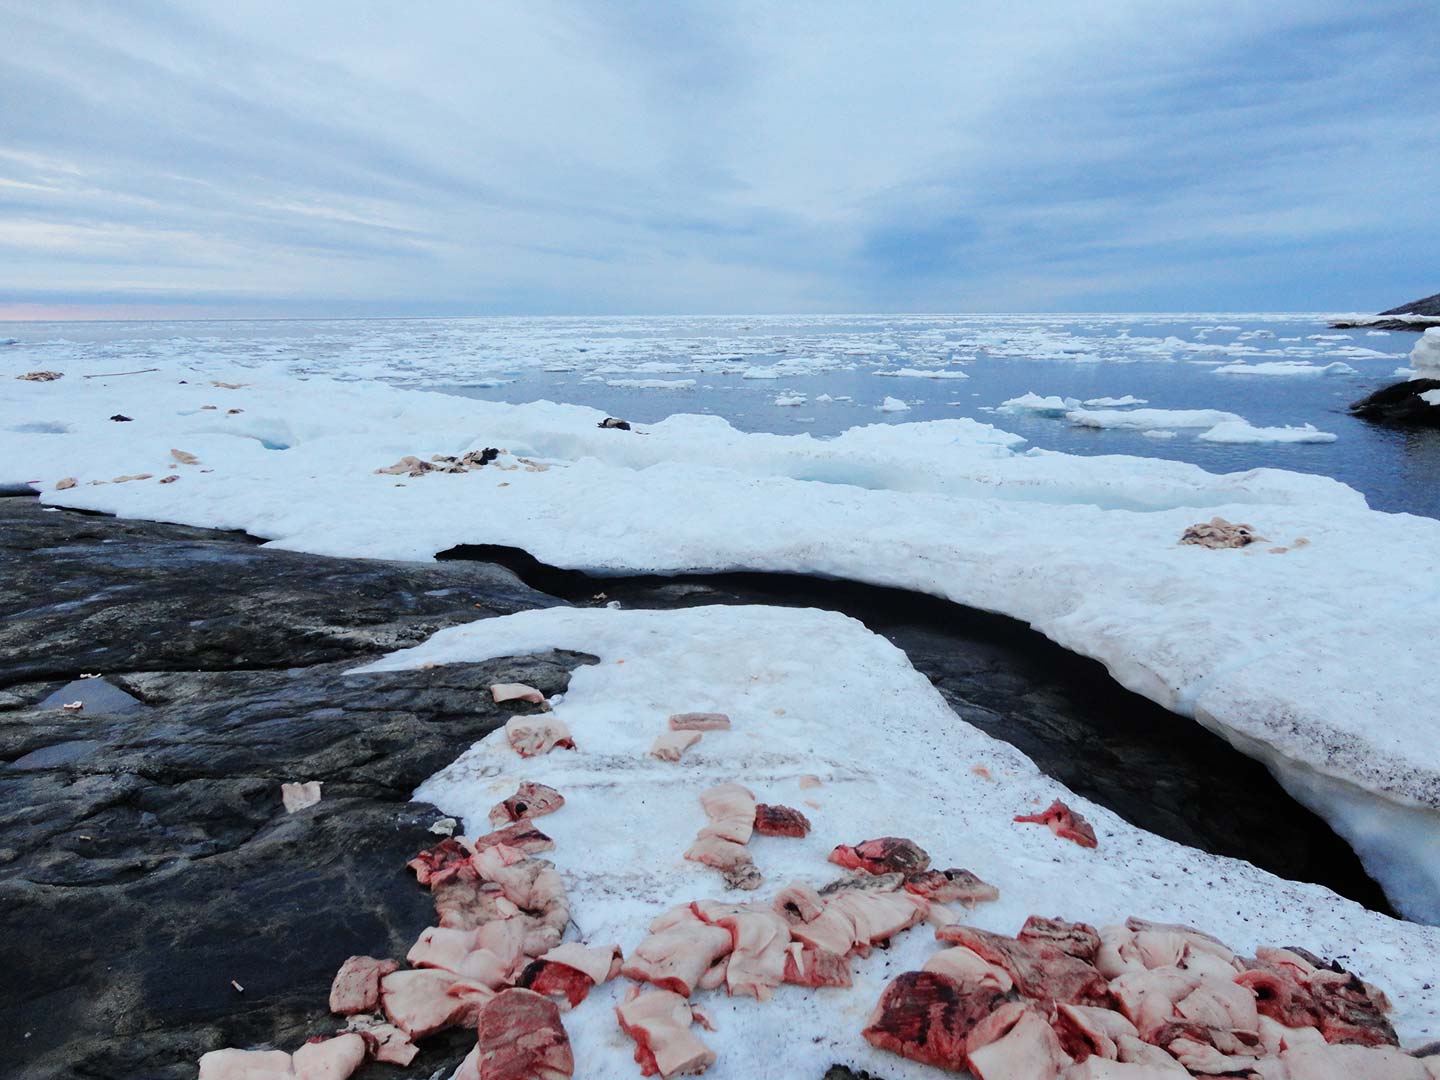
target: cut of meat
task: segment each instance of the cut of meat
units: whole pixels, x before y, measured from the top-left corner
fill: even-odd
[[[513,715],[506,723],[505,728],[509,745],[522,757],[530,757],[544,754],[555,748],[575,749],[575,744],[565,723],[551,714],[529,715]]]
[[[747,843],[753,831],[756,813],[756,801],[753,793],[741,785],[732,782],[715,786],[701,793],[700,802],[710,822],[700,830],[699,837],[716,837],[742,844]]]
[[[1184,1019],[1211,1029],[1218,1029],[1258,1037],[1259,1019],[1254,994],[1247,988],[1228,980],[1202,976],[1199,985],[1186,996],[1176,1003],[1176,1014]]]
[[[546,699],[543,693],[534,687],[519,683],[500,683],[489,686],[493,702],[497,704],[518,700],[543,705]]]
[[[801,882],[793,882],[778,893],[773,902],[774,909],[791,921],[809,921],[819,916],[823,910],[825,900],[810,886]]]
[[[505,846],[527,854],[536,854],[555,849],[554,841],[527,820],[520,820],[475,839],[471,846],[477,854],[496,846]]]
[[[645,981],[688,998],[707,971],[720,959],[730,953],[732,946],[731,933],[724,928],[706,924],[686,906],[659,918],[651,926],[651,933],[626,957],[621,974],[638,981]]]
[[[1093,964],[1101,945],[1101,939],[1094,927],[1084,923],[1072,923],[1056,918],[1052,919],[1032,915],[1027,919],[1017,937],[1021,942],[1049,944],[1078,959]]]
[[[649,752],[651,756],[663,761],[678,762],[686,751],[701,740],[702,734],[697,731],[682,730],[663,732],[654,741]]]
[[[420,884],[433,887],[459,874],[467,873],[471,868],[470,864],[471,850],[459,838],[447,838],[433,848],[421,852],[406,865],[414,870]]]
[[[531,819],[552,813],[561,808],[565,801],[563,795],[551,787],[527,780],[520,783],[515,794],[504,800],[490,810],[489,819],[492,825],[499,826],[525,819]]]
[[[468,880],[453,878],[437,886],[432,886],[438,923],[442,928],[475,929],[495,920],[505,918],[513,913],[514,904],[508,904],[498,887],[472,878]]]
[[[783,978],[784,983],[813,987],[849,987],[853,984],[848,956],[805,947],[800,942],[793,942],[785,949],[785,964]]]
[[[298,1080],[345,1080],[363,1064],[367,1049],[365,1040],[357,1033],[347,1033],[330,1038],[312,1040],[296,1050],[292,1056],[293,1071]]]
[[[1118,1040],[1125,1036],[1138,1038],[1139,1033],[1132,1023],[1118,1012],[1107,1009],[1062,1003],[1057,1005],[1052,1025],[1065,1053],[1079,1062],[1091,1056],[1114,1060],[1118,1059]]]
[[[731,726],[730,718],[726,714],[710,712],[691,712],[670,715],[667,726],[673,731],[688,730],[693,731],[729,730]]]
[[[199,1059],[199,1080],[279,1080],[293,1077],[290,1054],[280,1051],[258,1051],[227,1048],[206,1053]]]
[[[1353,1045],[1324,1045],[1302,1047],[1285,1051],[1280,1059],[1288,1069],[1289,1080],[1430,1080],[1431,1075],[1422,1061],[1395,1049],[1366,1047]]]
[[[977,1080],[1054,1080],[1071,1062],[1061,1049],[1059,1041],[1051,1027],[1032,1006],[1010,1004],[1003,1007],[972,1031],[967,1044],[968,1065]]]
[[[1112,1001],[1106,981],[1094,967],[1046,943],[1025,942],[959,924],[937,929],[936,935],[939,940],[969,948],[982,958],[1005,969],[1014,981],[1015,987],[1023,996],[1039,1000],[1106,1006]]]
[[[952,868],[945,870],[929,870],[914,872],[907,875],[904,882],[905,889],[938,903],[960,902],[968,905],[998,900],[1000,894],[997,888],[985,882],[971,871],[961,868]]]
[[[863,952],[924,918],[928,902],[911,894],[900,892],[845,890],[829,898],[821,914],[809,922],[791,926],[791,935],[808,947],[842,955],[857,949]]]
[[[885,988],[863,1031],[864,1038],[873,1046],[922,1063],[957,1071],[964,1070],[966,1063],[966,1039],[975,1025],[991,1013],[1005,997],[1000,991],[988,986],[965,986],[944,975],[933,972],[908,972],[899,976]]]
[[[574,1062],[571,1047],[556,1004],[544,996],[524,988],[512,988],[499,993],[481,1008],[478,1016],[477,1071],[480,1080],[561,1080],[574,1074]]]
[[[448,992],[457,979],[452,973],[431,969],[395,971],[381,979],[381,1002],[386,1016],[412,1039],[419,1039],[462,1022],[471,1007],[466,1001]]]
[[[382,977],[398,970],[399,964],[392,960],[383,960],[365,956],[352,956],[344,962],[333,980],[329,998],[330,1011],[342,1016],[375,1011],[379,1002],[379,984]]]
[[[591,988],[618,973],[620,965],[620,951],[616,945],[606,949],[588,948],[577,943],[568,943],[551,950],[528,965],[520,975],[517,985],[553,998],[564,998],[571,1009],[577,1006],[588,994]]]
[[[636,1042],[635,1059],[640,1065],[642,1077],[699,1074],[715,1062],[715,1053],[689,1030],[695,1015],[684,997],[666,990],[655,989],[633,994],[628,1000],[615,1008],[620,1028]]]
[[[830,861],[848,869],[865,871],[876,875],[893,873],[910,874],[926,870],[931,863],[927,853],[911,840],[894,837],[881,837],[861,842],[856,846],[838,845],[829,856]]]
[[[1073,841],[1083,847],[1094,848],[1099,845],[1093,829],[1085,818],[1057,799],[1045,810],[1037,814],[1016,816],[1013,820],[1017,822],[1042,824],[1047,826],[1056,836]]]
[[[1318,1028],[1320,1017],[1319,1009],[1308,988],[1296,980],[1289,969],[1267,966],[1255,967],[1235,977],[1235,982],[1254,994],[1259,1015],[1269,1018],[1288,1028]]]
[[[364,1039],[369,1056],[375,1060],[383,1063],[407,1066],[418,1053],[418,1049],[404,1032],[395,1026],[376,1017],[352,1017],[348,1029],[358,1034]]]
[[[808,818],[801,812],[789,807],[766,804],[757,804],[754,822],[754,831],[760,835],[803,838],[810,832],[811,824]]]
[[[790,944],[790,927],[782,917],[766,906],[758,905],[746,909],[724,914],[712,921],[730,932],[732,949],[725,967],[725,983],[730,996],[752,996],[761,1001],[768,1000],[774,988],[782,983],[786,966],[787,948]]]
[[[1328,1043],[1342,1043],[1372,1046],[1398,1046],[1398,1039],[1393,1027],[1384,1015],[1388,1005],[1383,996],[1349,972],[1322,970],[1315,971],[1307,983],[1320,1015],[1319,1029]]]
[[[866,871],[856,871],[826,884],[818,890],[818,895],[827,899],[845,892],[890,892],[897,891],[903,886],[905,875],[897,873],[872,874]]]
[[[1128,1063],[1092,1056],[1082,1062],[1071,1067],[1063,1074],[1064,1080],[1189,1080],[1191,1073],[1161,1051],[1162,1063]],[[1276,1076],[1273,1080],[1287,1080],[1283,1077]],[[1263,1077],[1259,1080],[1270,1080]]]
[[[921,970],[943,974],[964,985],[988,985],[1003,993],[1007,993],[1013,986],[1013,980],[1006,970],[983,959],[970,949],[960,946],[956,946],[938,952],[927,959]]]
[[[746,891],[757,889],[763,880],[759,870],[754,866],[752,856],[743,844],[715,836],[706,836],[701,834],[684,853],[684,859],[705,864],[720,870],[727,884]]]

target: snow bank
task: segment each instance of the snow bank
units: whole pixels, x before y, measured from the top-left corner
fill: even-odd
[[[1359,374],[1356,369],[1342,362],[1336,362],[1321,366],[1302,361],[1271,361],[1252,364],[1234,363],[1214,368],[1214,373],[1218,375],[1293,376],[1310,377]],[[1376,353],[1377,357],[1387,355]]]
[[[1337,440],[1336,434],[1321,431],[1308,423],[1300,426],[1264,427],[1253,426],[1244,420],[1220,423],[1197,436],[1199,440],[1218,443],[1239,444],[1329,443]]]
[[[1422,392],[1419,396],[1421,400],[1431,405],[1440,406],[1440,389]]]
[[[1415,373],[1414,378],[1440,378],[1440,325],[1425,330],[1409,355],[1410,365]]]
[[[1174,410],[1160,409],[1106,410],[1075,409],[1066,413],[1066,418],[1076,425],[1104,429],[1132,429],[1136,430],[1159,429],[1209,428],[1228,422],[1244,422],[1243,418],[1235,414],[1217,410]]]
[[[1433,835],[1440,830],[1440,742],[1432,738],[1433,632],[1439,616],[1440,521],[1370,512],[1360,494],[1326,477],[1264,469],[1221,476],[1165,460],[1020,451],[1020,438],[971,420],[865,425],[833,439],[741,433],[717,417],[679,416],[631,432],[600,429],[597,410],[541,402],[517,406],[365,384],[278,378],[207,364],[123,378],[80,379],[83,367],[50,384],[0,380],[0,485],[34,483],[48,503],[252,533],[287,548],[326,554],[421,560],[463,543],[519,546],[547,564],[602,573],[747,570],[808,573],[911,589],[1021,619],[1064,646],[1103,662],[1119,682],[1183,716],[1198,716],[1295,770],[1311,770],[1369,795],[1380,821],[1388,807],[1412,807]],[[1440,862],[1410,835],[1371,829],[1356,843],[1362,857],[1406,912],[1440,922]],[[463,475],[375,475],[404,455],[458,454],[489,445],[507,450],[496,463]],[[1269,543],[1220,552],[1176,545],[1185,527],[1218,516],[1250,523]],[[1316,787],[1301,798],[1335,824],[1349,812]],[[1114,412],[1144,430],[1174,426],[1174,413]],[[198,456],[198,466],[178,463],[171,449]],[[1223,413],[1197,427],[1239,419]]]
[[[441,631],[423,644],[357,670],[362,672],[476,661],[563,647],[597,656],[599,664],[579,667],[555,711],[572,733],[578,748],[521,762],[497,730],[421,786],[415,796],[464,821],[467,835],[488,831],[487,810],[525,779],[551,785],[566,797],[565,807],[540,821],[569,892],[578,936],[591,943],[618,942],[628,953],[644,936],[647,922],[673,904],[697,899],[764,900],[794,879],[821,885],[839,874],[825,859],[833,846],[887,834],[913,838],[942,867],[966,867],[999,888],[1000,900],[957,915],[985,929],[1014,934],[1029,914],[1058,915],[1103,926],[1133,915],[1200,926],[1245,953],[1262,944],[1298,944],[1343,961],[1391,995],[1401,1040],[1414,1046],[1440,1034],[1428,985],[1440,960],[1440,931],[1374,914],[1315,885],[1286,882],[1239,861],[1199,853],[1136,828],[1042,775],[1022,753],[966,724],[897,648],[852,619],[830,612],[762,607],[704,607],[670,612],[557,609],[527,612]],[[899,1080],[925,1080],[938,1072],[871,1048],[860,1035],[867,1015],[888,979],[920,965],[940,947],[923,924],[854,965],[854,987],[819,991],[782,985],[768,1003],[700,991],[696,1001],[714,1012],[718,1031],[702,1035],[719,1055],[710,1078],[819,1077],[832,1062]],[[704,819],[696,796],[708,786],[731,779],[748,786],[760,800],[800,808],[815,826],[806,839],[753,837],[748,846],[766,881],[755,894],[727,891],[714,871],[681,858]],[[633,1077],[632,1045],[618,1035],[612,1007],[628,984],[621,979],[599,988],[565,1018],[580,1076]],[[671,712],[722,711],[731,717],[733,730],[707,733],[679,764],[658,763],[646,753]],[[1044,806],[1060,797],[1090,818],[1100,847],[1089,851],[1011,818]],[[819,778],[819,787],[801,787],[806,775]]]

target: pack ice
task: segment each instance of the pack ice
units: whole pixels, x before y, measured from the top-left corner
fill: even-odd
[[[679,416],[630,431],[603,427],[595,410],[543,402],[512,406],[354,382],[276,377],[209,362],[120,378],[82,378],[87,366],[77,361],[61,380],[0,382],[0,485],[29,483],[53,504],[250,532],[279,546],[325,554],[421,560],[461,543],[514,545],[553,565],[599,573],[749,570],[810,573],[910,589],[1022,619],[1060,644],[1101,661],[1121,684],[1209,727],[1269,766],[1292,794],[1324,816],[1354,847],[1400,909],[1417,919],[1440,922],[1440,741],[1434,738],[1432,634],[1440,621],[1440,522],[1372,512],[1357,492],[1324,477],[1266,469],[1217,476],[1188,464],[1118,456],[1084,457],[1020,448],[1021,438],[971,420],[861,426],[833,439],[741,433],[717,417]],[[1263,541],[1230,551],[1176,544],[1187,527],[1216,517],[1248,524]],[[487,446],[504,450],[496,460],[468,470],[452,463]],[[1086,416],[1155,426],[1144,409]],[[1200,427],[1236,419],[1221,414],[1182,418]]]

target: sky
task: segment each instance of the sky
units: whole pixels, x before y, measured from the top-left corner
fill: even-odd
[[[208,3],[0,1],[0,318],[843,312],[1377,310],[1440,290],[1440,49],[1433,48],[1435,2],[1174,0],[708,3],[254,0]]]

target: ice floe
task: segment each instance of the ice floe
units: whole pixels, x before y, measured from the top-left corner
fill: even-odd
[[[876,407],[879,411],[886,412],[898,412],[907,411],[911,408],[909,404],[902,400],[891,396],[887,396],[880,405]]]
[[[1083,404],[1088,407],[1111,408],[1148,404],[1148,400],[1128,394],[1120,397],[1099,397],[1084,400]]]
[[[1440,378],[1440,327],[1426,329],[1409,354],[1410,365],[1415,373],[1414,378]]]
[[[591,654],[599,663],[579,666],[553,713],[575,737],[576,749],[522,761],[508,749],[502,731],[487,736],[422,785],[415,796],[462,820],[469,836],[489,831],[488,811],[526,779],[561,791],[566,805],[543,819],[572,907],[576,938],[634,949],[650,920],[675,904],[701,899],[768,900],[793,879],[822,885],[840,874],[826,859],[833,846],[887,834],[915,839],[942,866],[963,866],[999,888],[999,900],[954,915],[986,930],[1014,934],[1029,914],[1046,913],[1105,926],[1133,915],[1202,927],[1243,952],[1281,941],[1335,957],[1391,995],[1400,1039],[1412,1047],[1440,1035],[1429,981],[1440,962],[1440,931],[1373,913],[1318,886],[1284,881],[1241,861],[1206,855],[1137,829],[1044,776],[1020,752],[965,723],[897,648],[856,621],[829,611],[764,607],[704,607],[669,612],[558,608],[501,617],[441,631],[424,643],[357,670],[391,670],[483,660],[559,648]],[[899,1080],[924,1080],[937,1071],[874,1049],[860,1036],[867,1015],[888,979],[919,967],[941,947],[925,924],[897,934],[889,947],[854,962],[854,987],[814,990],[785,984],[766,1002],[697,990],[696,1002],[714,1014],[715,1031],[704,1036],[719,1058],[706,1075],[722,1080],[768,1076],[818,1077],[834,1062]],[[728,892],[714,872],[681,856],[705,818],[697,795],[714,784],[736,780],[763,801],[799,807],[814,825],[807,838],[753,837],[747,847],[765,880],[756,893]],[[613,1009],[628,985],[624,979],[603,984],[564,1018],[581,1076],[634,1077],[631,1044],[618,1036]],[[647,752],[672,712],[725,711],[732,730],[708,732],[678,766],[656,761]],[[1088,850],[1012,820],[1058,798],[1085,814],[1098,832],[1099,847]]]
[[[1243,418],[1236,414],[1217,410],[1173,410],[1165,409],[1101,410],[1075,409],[1064,414],[1076,426],[1110,429],[1131,429],[1135,430],[1160,429],[1210,428],[1218,424],[1238,421],[1244,423]]]
[[[1039,415],[1060,416],[1081,405],[1077,398],[1062,398],[1056,395],[1042,396],[1031,391],[1023,395],[1003,401],[995,411],[1017,413],[1033,413]]]
[[[1440,521],[1370,511],[1358,493],[1326,477],[1267,469],[1222,475],[1167,460],[1023,451],[1022,439],[973,420],[868,425],[833,439],[742,433],[718,417],[680,416],[629,431],[600,428],[603,412],[545,402],[510,405],[315,378],[305,382],[208,362],[124,378],[78,378],[107,370],[103,356],[48,384],[0,380],[0,486],[35,485],[48,503],[252,533],[283,547],[339,555],[423,560],[460,543],[519,546],[547,564],[599,573],[755,570],[824,575],[916,590],[1023,620],[1064,646],[1102,661],[1118,681],[1182,716],[1193,717],[1270,765],[1287,787],[1349,840],[1398,905],[1417,917],[1440,921],[1440,747],[1430,731],[1434,628],[1440,621]],[[1176,545],[1186,527],[1216,516],[1252,523],[1268,543],[1220,553]],[[461,474],[375,475],[401,457],[459,456],[489,446],[506,450],[493,462]],[[1169,410],[1109,411],[1141,432],[1182,426]],[[1180,414],[1208,429],[1239,416]],[[18,432],[10,429],[39,419],[65,430]],[[194,466],[174,461],[176,446],[199,459]]]
[[[1196,436],[1199,440],[1217,443],[1240,444],[1330,443],[1337,440],[1336,434],[1321,431],[1308,423],[1298,426],[1262,427],[1254,426],[1243,420],[1220,423]]]
[[[1336,362],[1322,366],[1302,361],[1271,361],[1252,364],[1236,363],[1215,367],[1214,374],[1221,375],[1289,376],[1305,377],[1310,376],[1329,376],[1358,374],[1356,369],[1342,362]]]

